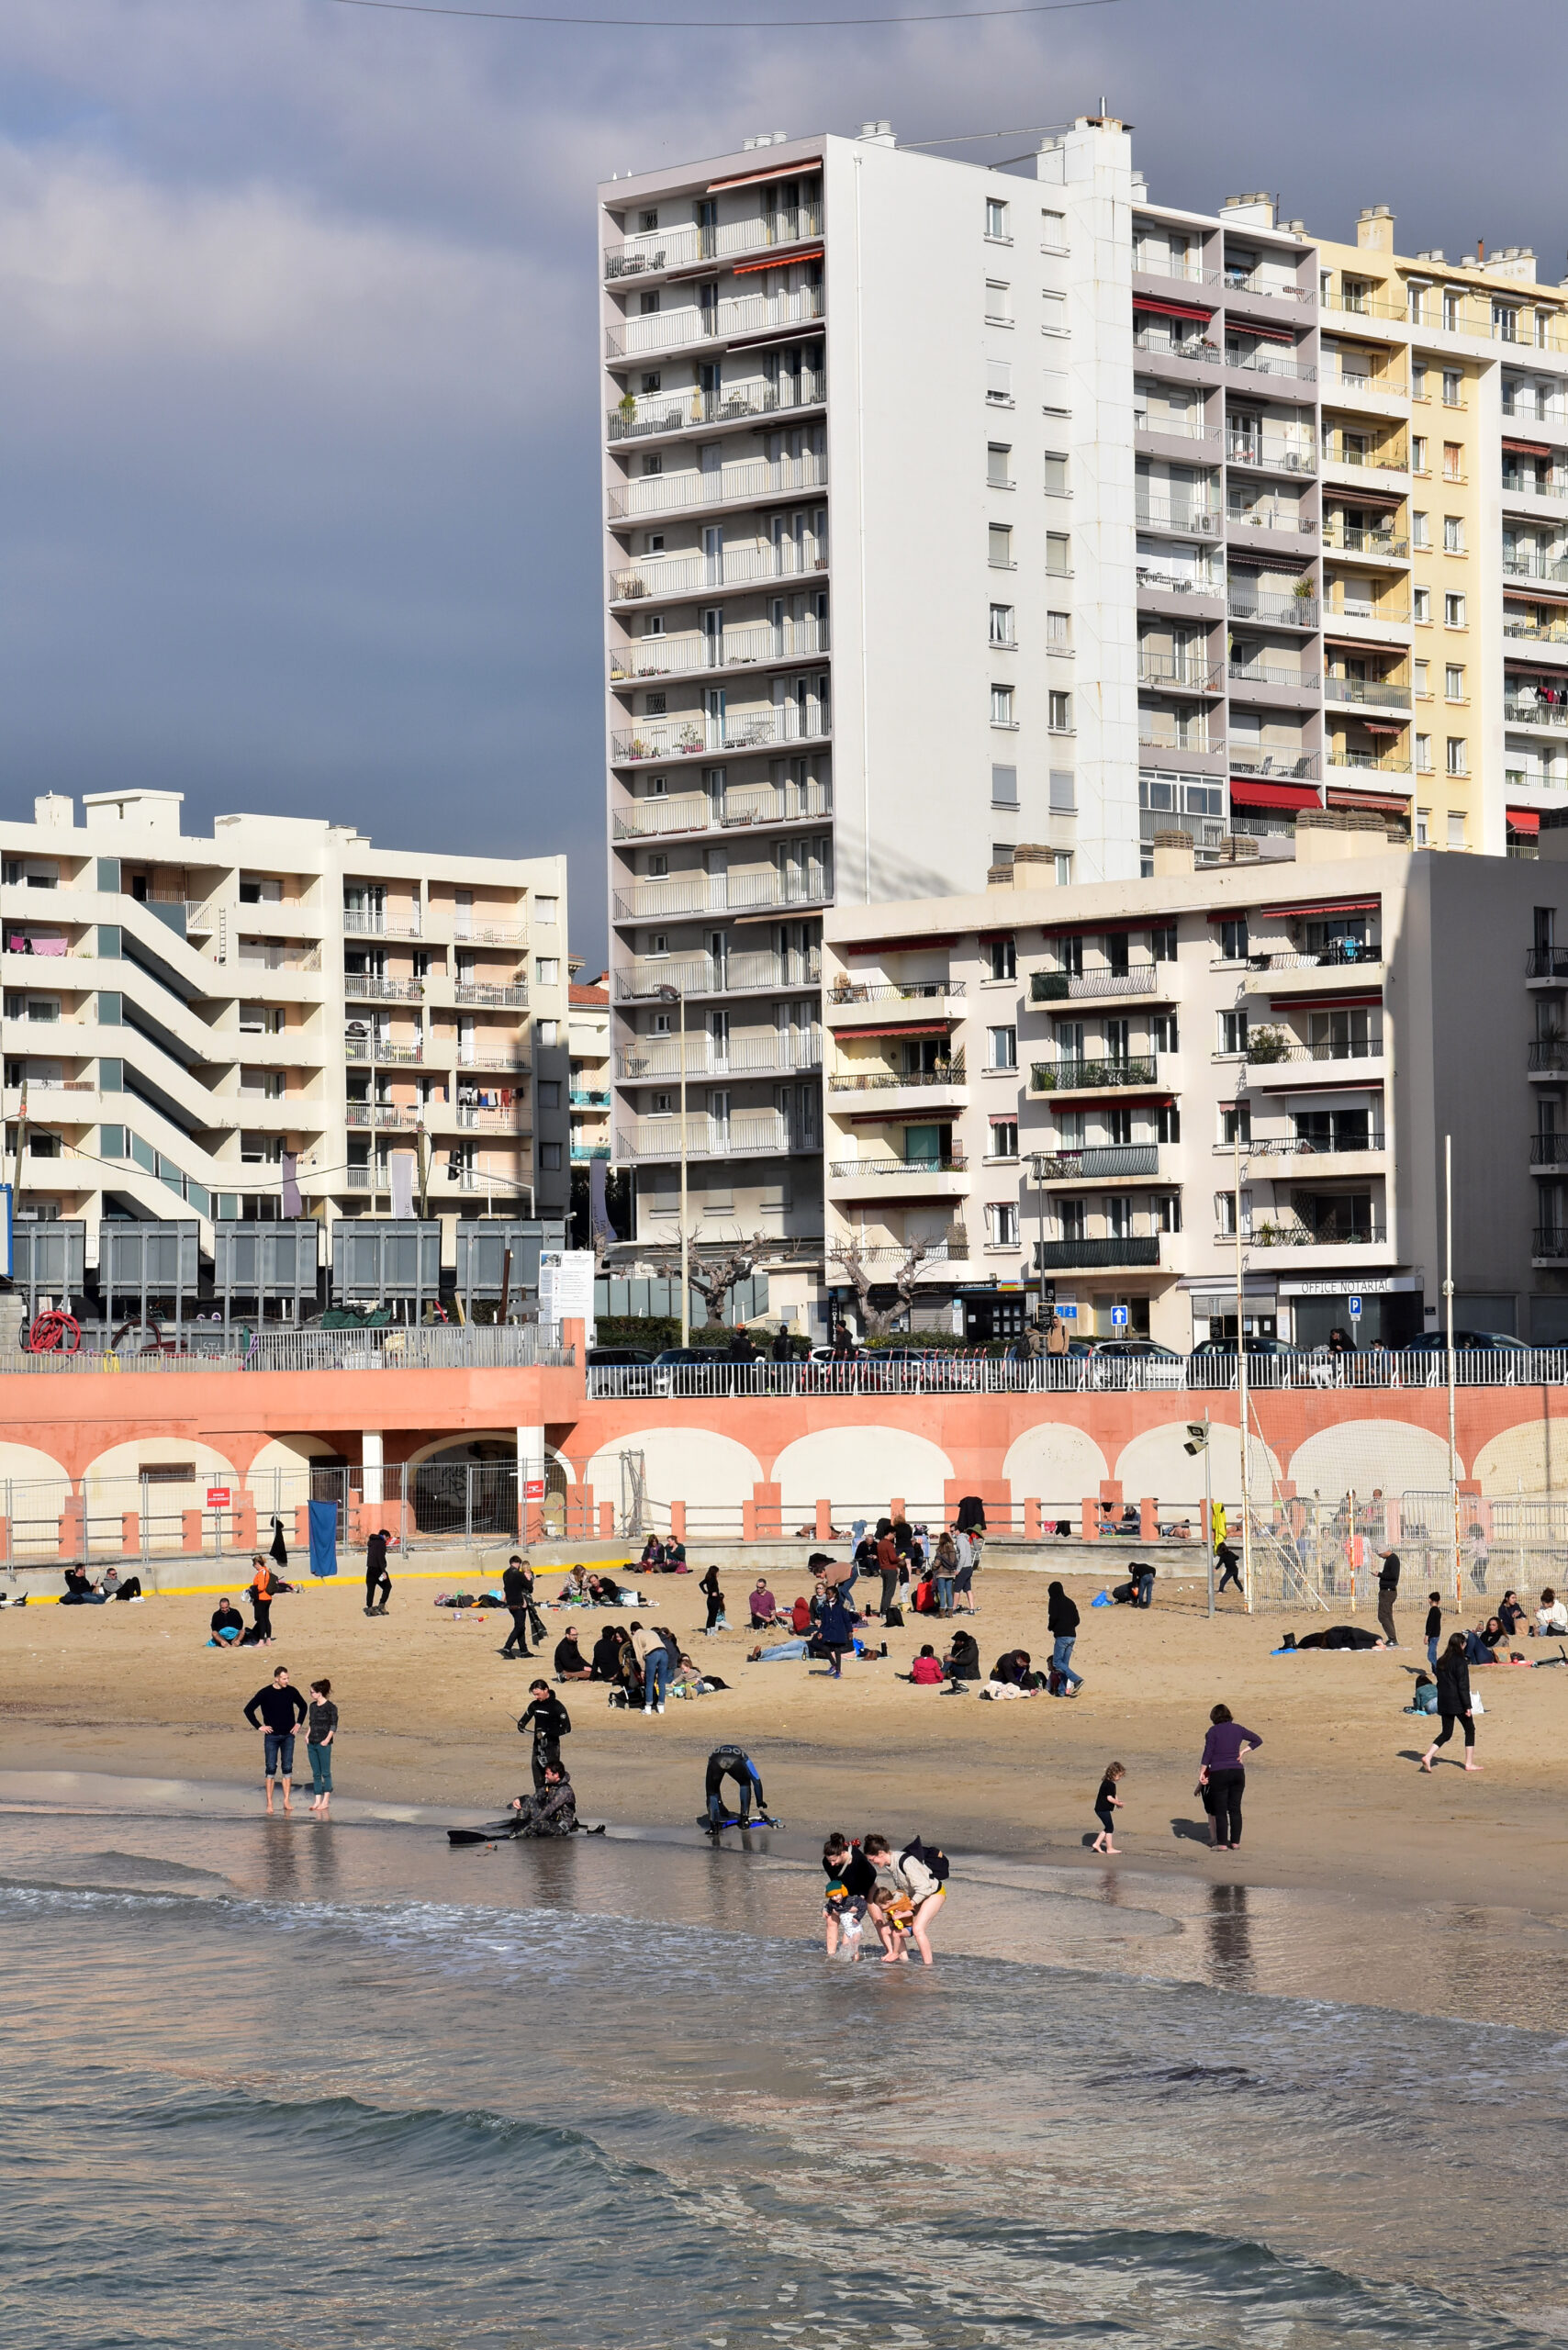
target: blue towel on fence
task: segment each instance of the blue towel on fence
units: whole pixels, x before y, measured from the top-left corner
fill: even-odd
[[[308,1505],[310,1572],[314,1578],[334,1578],[338,1572],[336,1548],[338,1509],[335,1502],[313,1499]]]

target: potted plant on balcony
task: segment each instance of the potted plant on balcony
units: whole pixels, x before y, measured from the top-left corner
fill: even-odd
[[[1277,1027],[1261,1027],[1249,1035],[1246,1057],[1249,1063],[1256,1065],[1278,1063],[1288,1058],[1291,1049],[1291,1041],[1286,1032]]]
[[[628,389],[622,396],[618,405],[618,412],[623,427],[630,428],[636,417],[636,398]]]
[[[1310,577],[1305,576],[1297,579],[1293,589],[1293,596],[1298,601],[1312,601],[1316,596],[1316,588]]]
[[[700,752],[706,746],[703,731],[699,727],[684,725],[678,738],[677,749],[686,755]]]

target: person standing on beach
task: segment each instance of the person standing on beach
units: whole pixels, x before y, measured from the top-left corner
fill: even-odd
[[[1206,1786],[1213,1800],[1215,1850],[1238,1849],[1241,1838],[1242,1818],[1241,1807],[1245,1784],[1244,1756],[1262,1744],[1259,1735],[1236,1723],[1228,1707],[1219,1703],[1212,1710],[1201,1762],[1200,1784]]]
[[[900,1578],[900,1566],[898,1548],[891,1530],[890,1522],[883,1521],[886,1530],[879,1533],[877,1541],[877,1567],[881,1579],[880,1610],[885,1627],[897,1599]]]
[[[540,1678],[530,1685],[530,1705],[518,1721],[519,1732],[532,1735],[532,1767],[536,1793],[544,1789],[546,1767],[563,1768],[559,1741],[571,1732],[572,1724],[566,1707],[551,1690],[547,1682]]]
[[[1435,1673],[1438,1663],[1438,1641],[1441,1632],[1442,1619],[1441,1599],[1439,1592],[1434,1591],[1428,1594],[1428,1609],[1426,1620],[1425,1632],[1429,1666]]]
[[[309,1809],[324,1818],[329,1815],[332,1785],[331,1755],[340,1712],[330,1696],[331,1683],[328,1678],[311,1683],[308,1714],[308,1757],[312,1771],[313,1798]]]
[[[1383,1552],[1378,1586],[1378,1619],[1391,1649],[1398,1646],[1394,1617],[1394,1607],[1397,1595],[1401,1563],[1397,1552],[1392,1549]]]
[[[528,1646],[529,1607],[532,1579],[527,1574],[518,1555],[513,1553],[502,1576],[502,1594],[512,1620],[512,1629],[499,1653],[503,1658],[528,1659],[532,1653]]]
[[[1474,1758],[1474,1730],[1469,1673],[1463,1632],[1454,1632],[1436,1666],[1438,1707],[1441,1720],[1440,1730],[1421,1760],[1420,1770],[1430,1774],[1439,1748],[1450,1740],[1456,1722],[1462,1721],[1465,1751],[1464,1769],[1468,1772],[1481,1769]]]
[[[1240,1595],[1243,1589],[1239,1571],[1239,1555],[1221,1533],[1215,1547],[1215,1561],[1222,1572],[1216,1589],[1216,1597],[1222,1594],[1227,1584],[1233,1584]],[[1219,1516],[1219,1505],[1215,1505],[1215,1516]]]
[[[1091,1848],[1095,1852],[1114,1855],[1118,1851],[1114,1842],[1114,1810],[1125,1807],[1116,1792],[1117,1785],[1126,1777],[1125,1766],[1117,1761],[1107,1765],[1097,1793],[1093,1808],[1101,1829]]]
[[[704,1628],[705,1634],[711,1634],[724,1624],[725,1600],[720,1585],[717,1563],[712,1563],[698,1586],[705,1596],[707,1603],[707,1619]]]
[[[271,1606],[275,1579],[261,1553],[256,1553],[252,1559],[253,1574],[246,1594],[252,1609],[254,1645],[269,1645],[272,1639]]]
[[[286,1668],[281,1666],[275,1670],[271,1684],[258,1691],[243,1709],[245,1718],[255,1729],[265,1724],[263,1748],[267,1814],[274,1812],[274,1780],[281,1778],[284,1811],[291,1812],[291,1787],[296,1729],[308,1710],[299,1693],[289,1684]]]
[[[386,1564],[388,1539],[385,1531],[375,1528],[367,1539],[365,1576],[366,1599],[365,1615],[386,1615],[392,1586]]]

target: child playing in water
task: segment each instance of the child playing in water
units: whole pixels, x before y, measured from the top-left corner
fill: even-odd
[[[823,1910],[827,1955],[835,1955],[842,1935],[846,1961],[858,1961],[868,1891],[875,1881],[875,1873],[841,1833],[834,1833],[828,1838],[823,1852],[823,1865],[827,1881]]]
[[[1102,1827],[1091,1848],[1095,1852],[1114,1855],[1118,1851],[1114,1842],[1114,1810],[1125,1807],[1116,1793],[1116,1787],[1126,1775],[1125,1767],[1117,1761],[1107,1765],[1096,1796],[1093,1808]]]

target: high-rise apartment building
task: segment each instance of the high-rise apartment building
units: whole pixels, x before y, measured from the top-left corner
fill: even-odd
[[[1058,880],[1102,884],[1148,873],[1156,832],[1180,826],[1208,859],[1232,836],[1289,834],[1303,810],[1371,812],[1415,845],[1524,853],[1568,785],[1568,292],[1536,284],[1530,254],[1397,257],[1385,207],[1362,213],[1354,247],[1321,241],[1257,195],[1202,214],[1153,200],[1120,123],[1086,118],[1023,166],[995,171],[900,148],[881,123],[853,138],[761,139],[714,162],[610,182],[600,192],[615,1155],[636,1170],[640,1241],[674,1240],[683,1020],[691,1221],[792,1241],[805,1270],[822,1225],[821,909],[972,890],[1023,841],[1049,850]]]
[[[212,1255],[214,1223],[317,1214],[326,1220],[393,1212],[393,1158],[404,1153],[416,1212],[451,1224],[480,1214],[564,1218],[569,1193],[566,858],[498,859],[383,851],[348,825],[259,815],[219,817],[208,837],[181,831],[181,794],[129,790],[70,798],[39,800],[32,822],[0,822],[6,1157],[21,1216],[83,1221],[91,1267],[103,1218],[183,1219],[198,1226],[200,1253]],[[299,1206],[285,1205],[285,1172],[297,1185]]]

